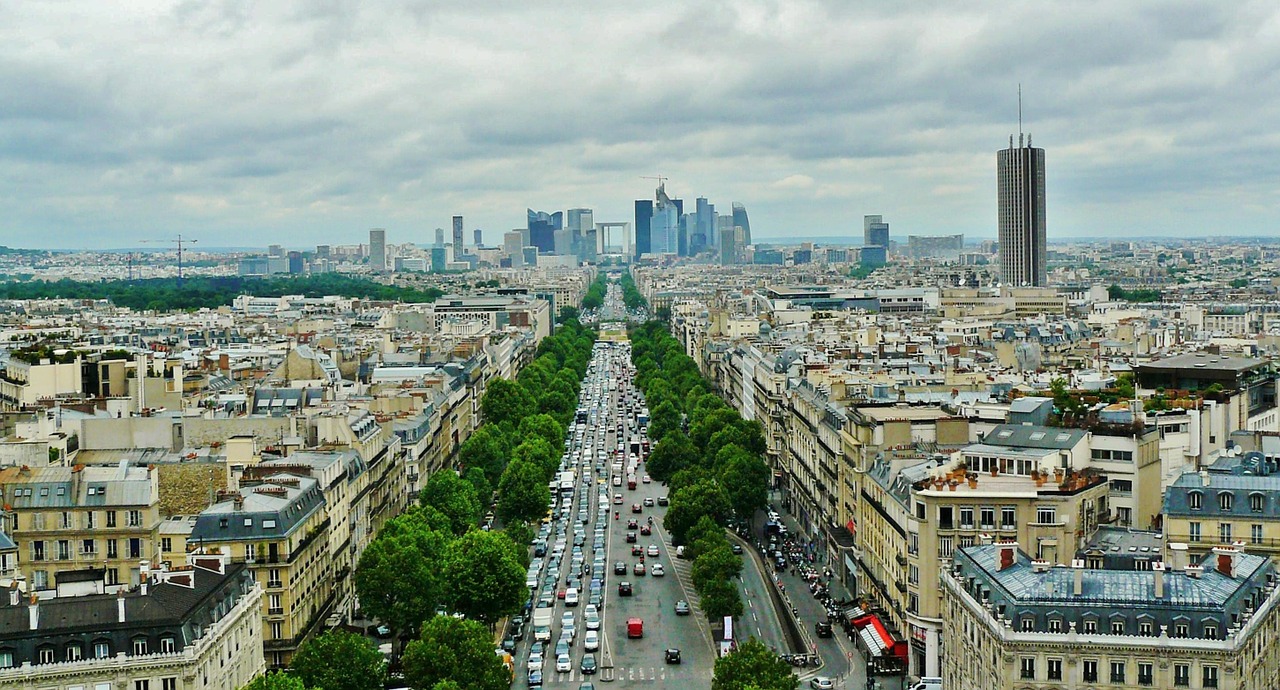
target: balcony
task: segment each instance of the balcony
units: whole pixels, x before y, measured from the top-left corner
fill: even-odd
[[[907,590],[907,586],[905,582],[900,580],[894,582],[895,588],[901,593],[905,594]]]
[[[268,608],[267,615],[283,615],[285,610],[281,607],[275,607],[273,608]]]
[[[282,581],[278,580],[268,580],[266,587],[270,589],[277,589],[282,588]]]
[[[900,566],[905,566],[907,563],[907,557],[901,553],[895,554],[895,559]]]

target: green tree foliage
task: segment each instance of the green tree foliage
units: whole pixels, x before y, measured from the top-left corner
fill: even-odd
[[[340,630],[331,630],[302,644],[292,658],[291,668],[299,680],[308,688],[315,690],[371,690],[383,687],[385,676],[385,661],[382,655],[370,640],[360,635]]]
[[[474,620],[462,620],[449,616],[435,616],[424,624],[420,639],[407,644],[403,660],[406,683],[416,690],[431,690],[443,681],[452,681],[469,690],[508,690],[511,674],[494,653],[493,638],[485,626]]]
[[[716,433],[730,427],[737,425],[740,418],[737,412],[728,408],[723,408],[708,412],[698,424],[691,426],[689,433],[690,438],[696,447],[705,449],[711,441],[711,437]]]
[[[639,291],[629,271],[620,278],[619,282],[622,292],[625,307],[630,310],[637,310],[647,308],[647,302]]]
[[[483,506],[487,505],[491,499],[494,489],[483,470],[479,468],[472,467],[466,470],[463,475],[463,479],[472,486],[481,505],[481,510],[483,510]]]
[[[542,438],[552,449],[564,444],[565,427],[552,416],[547,414],[537,414],[522,419],[518,426],[519,437],[523,439],[536,438]]]
[[[672,432],[680,429],[681,414],[674,404],[669,399],[658,404],[656,408],[652,408],[649,424],[649,435],[651,439],[659,442]]]
[[[565,306],[560,308],[558,316],[558,323],[563,324],[569,321],[576,321],[579,316],[579,311],[576,307],[570,306]]]
[[[530,523],[519,520],[505,522],[503,529],[515,548],[517,556],[523,567],[527,568],[531,560],[528,547],[534,540],[535,532]]]
[[[711,690],[747,690],[747,688],[757,688],[761,690],[796,690],[800,681],[792,672],[791,667],[774,652],[753,636],[741,644],[732,652],[716,660],[714,668]]]
[[[558,457],[547,442],[540,438],[532,438],[524,440],[513,452],[513,461],[520,460],[529,462],[541,468],[543,473],[543,483],[550,482],[559,466]]]
[[[1163,296],[1161,291],[1157,289],[1127,289],[1117,285],[1111,285],[1108,289],[1108,295],[1111,300],[1143,303],[1158,302],[1162,300]]]
[[[677,430],[666,435],[654,445],[647,461],[647,471],[653,479],[662,482],[668,482],[677,472],[694,464],[699,458],[698,452],[686,434]]]
[[[607,290],[607,281],[604,273],[600,273],[589,287],[582,301],[581,306],[583,310],[594,310],[598,309],[602,306]]]
[[[451,537],[447,520],[432,509],[415,507],[390,520],[362,553],[355,572],[355,584],[363,609],[398,633],[414,636],[424,620],[434,614],[442,599],[442,585],[439,573],[439,566]]]
[[[482,514],[482,506],[473,486],[461,478],[452,470],[444,469],[430,476],[419,496],[421,505],[434,507],[449,518],[453,535],[461,535],[477,525]]]
[[[734,577],[742,570],[742,559],[732,553],[731,547],[726,541],[722,541],[705,550],[695,558],[691,567],[691,579],[696,589],[701,592],[713,583],[727,581]],[[707,543],[705,537],[703,543]]]
[[[533,413],[536,403],[524,388],[516,383],[505,379],[495,379],[489,383],[481,401],[481,408],[486,421],[490,423],[500,424],[507,422],[518,426],[521,419]]]
[[[767,490],[770,480],[770,473],[762,458],[735,445],[731,445],[721,449],[717,456],[717,466],[721,480],[721,485],[725,487],[735,517],[740,520],[748,520],[767,505]]]
[[[497,506],[497,515],[505,522],[516,520],[531,522],[541,519],[547,511],[550,495],[544,467],[537,463],[524,459],[517,459],[508,464],[499,483],[499,498]]]
[[[241,688],[241,690],[306,690],[303,681],[298,677],[282,671],[278,671],[257,676],[252,681]]]
[[[726,616],[740,617],[744,610],[742,600],[737,586],[730,580],[715,580],[708,583],[699,589],[700,605],[703,612],[709,621],[717,621],[722,619]]]
[[[550,390],[539,399],[538,406],[539,411],[560,420],[569,421],[572,417],[577,405],[575,397],[558,390]]]
[[[723,525],[727,522],[731,509],[728,497],[723,487],[713,480],[704,480],[690,486],[679,489],[672,497],[668,511],[664,518],[664,527],[671,533],[673,541],[677,544],[684,544],[689,529],[705,516],[710,517],[718,524]]]
[[[413,302],[432,302],[444,293],[436,289],[420,290],[390,286],[338,273],[326,273],[286,278],[248,278],[232,276],[207,277],[201,276],[184,278],[180,289],[176,278],[164,278],[84,282],[70,280],[19,282],[11,281],[0,284],[0,299],[43,299],[54,298],[83,299],[109,299],[115,305],[140,310],[189,310],[227,306],[239,295],[246,294],[267,297],[302,294],[307,297],[337,295],[378,300]]]
[[[473,530],[452,542],[446,549],[443,572],[448,604],[451,610],[491,626],[501,617],[519,610],[528,596],[525,586],[524,567],[516,556],[516,549],[507,535],[501,532]]]
[[[511,454],[512,449],[508,438],[497,425],[485,424],[471,434],[461,446],[459,452],[459,461],[463,468],[481,468],[491,485],[497,482]]]

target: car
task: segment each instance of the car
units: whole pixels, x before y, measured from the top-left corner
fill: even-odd
[[[669,506],[669,497],[665,495],[658,497],[657,502],[657,506]]]
[[[633,518],[628,519],[627,528],[629,530],[633,530],[637,529],[638,525],[638,521]]]
[[[556,662],[556,671],[559,672],[566,673],[572,671],[572,664],[571,657],[567,654],[558,655]]]
[[[603,595],[598,591],[591,594],[588,600],[590,606],[594,606],[598,609],[602,609],[604,605]]]
[[[570,643],[567,639],[562,639],[555,645],[555,656],[559,657],[561,655],[570,653]]]
[[[564,600],[567,594],[567,590],[563,588],[557,590],[556,594],[556,598],[560,600]]]
[[[637,543],[637,536],[636,532],[627,532],[625,536],[625,543]]]
[[[584,637],[584,651],[596,651],[599,647],[599,630],[588,630]]]
[[[502,641],[501,646],[502,650],[508,653],[514,653],[516,645],[516,640],[510,635],[506,635]]]
[[[651,479],[649,475],[646,474],[642,476],[642,483],[647,484],[651,483]]]
[[[641,562],[636,562],[633,567],[633,574],[637,576],[641,576],[645,575],[646,571],[645,564]]]
[[[681,654],[679,648],[669,648],[665,650],[664,656],[666,664],[681,664]]]
[[[565,605],[571,607],[578,606],[579,602],[579,592],[577,588],[571,587],[566,590],[564,599]]]
[[[588,675],[596,673],[597,665],[594,654],[587,653],[583,657],[580,664],[580,670],[584,675]]]
[[[652,529],[650,525],[647,524],[640,527],[640,535],[645,536],[652,536]]]
[[[652,507],[656,504],[652,497],[646,497],[643,501],[643,505],[647,507]]]
[[[633,592],[632,583],[625,581],[621,581],[618,586],[618,596],[632,596]]]
[[[542,673],[541,669],[530,669],[527,678],[527,683],[529,687],[541,687],[543,683]]]
[[[613,505],[621,505],[623,502],[622,495],[619,493],[615,493],[613,499]],[[615,477],[615,486],[619,480]]]
[[[823,621],[815,622],[815,633],[818,638],[833,638],[833,631],[832,626],[829,622]]]
[[[661,577],[665,576],[665,571],[663,565],[659,563],[657,563],[652,566],[650,574],[653,577]]]
[[[651,557],[655,557],[659,555],[659,547],[655,544],[650,544],[647,549],[647,556]]]
[[[385,625],[378,625],[375,630],[375,634],[378,638],[385,639],[391,637],[392,633],[391,629]]]
[[[810,680],[809,686],[814,690],[833,690],[834,686],[833,680],[831,678],[824,676],[816,676]]]
[[[683,616],[690,615],[691,611],[691,608],[688,602],[684,600],[678,600],[675,604],[674,608],[676,616]]]
[[[731,548],[733,554],[738,555],[743,555],[743,549],[740,544],[734,543]]]
[[[613,570],[614,574],[621,575],[626,575],[626,564],[622,561],[617,561],[614,565]]]
[[[540,652],[535,651],[530,654],[527,664],[528,671],[541,670],[544,665],[544,658]]]
[[[637,503],[633,503],[631,507],[631,513],[641,513],[642,509],[641,505]]]
[[[637,544],[633,544],[631,551],[632,556],[642,556],[644,552],[642,547]]]

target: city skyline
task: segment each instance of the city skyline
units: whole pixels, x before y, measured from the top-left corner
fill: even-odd
[[[522,224],[521,209],[593,207],[597,221],[627,221],[649,185],[640,178],[660,171],[674,197],[739,199],[752,210],[756,238],[856,235],[861,215],[883,212],[902,234],[994,236],[996,208],[988,153],[1016,121],[1016,83],[1024,83],[1027,121],[1055,156],[1049,195],[1055,237],[1254,235],[1276,233],[1279,145],[1264,135],[1280,108],[1274,81],[1279,9],[1263,4],[1084,7],[1013,3],[996,10],[857,8],[838,3],[741,4],[713,10],[703,3],[610,8],[591,5],[453,7],[419,11],[377,5],[318,7],[304,4],[106,7],[76,2],[4,11],[0,31],[14,58],[0,66],[0,86],[25,97],[0,109],[0,245],[55,248],[112,248],[180,231],[216,247],[220,237],[262,236],[286,245],[348,242],[373,226],[399,235],[426,234],[459,213],[492,243]],[[544,38],[532,55],[523,45],[533,34]]]

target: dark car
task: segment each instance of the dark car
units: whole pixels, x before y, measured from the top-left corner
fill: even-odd
[[[619,596],[632,596],[633,592],[632,585],[628,582],[624,581],[619,583],[618,588],[618,592]]]
[[[626,543],[637,543],[637,534],[634,532],[627,532],[625,538]]]
[[[818,637],[823,638],[829,638],[833,637],[833,630],[831,624],[827,622],[820,621],[815,623],[815,632]]]
[[[632,547],[631,554],[634,556],[643,556],[643,547],[635,543]]]
[[[664,656],[666,664],[681,664],[681,654],[679,649],[675,648],[670,648],[665,650]]]
[[[642,513],[642,508],[640,504],[632,504],[631,511],[633,513]]]
[[[741,545],[736,543],[732,545],[732,553],[736,555],[743,555],[743,549]]]
[[[502,640],[501,647],[505,652],[514,653],[516,642],[512,635],[508,635]]]
[[[627,568],[625,562],[619,561],[614,563],[614,573],[620,575],[625,575]]]
[[[665,495],[657,498],[657,505],[662,506],[669,506],[669,498]]]
[[[597,665],[594,654],[588,653],[582,658],[580,666],[581,672],[585,675],[587,675],[596,673]]]
[[[628,520],[627,527],[628,530],[633,530],[637,529],[638,525],[638,521],[634,518]]]
[[[640,535],[645,536],[651,536],[652,530],[650,526],[647,524],[640,527]]]

